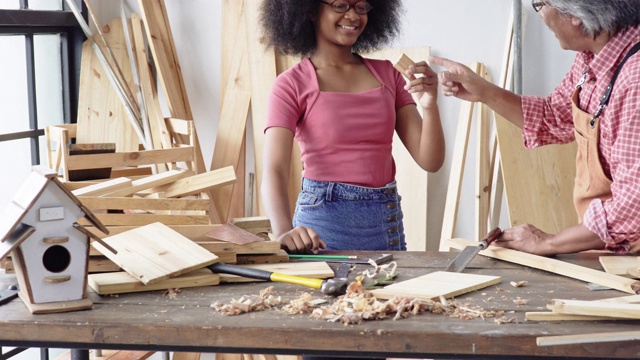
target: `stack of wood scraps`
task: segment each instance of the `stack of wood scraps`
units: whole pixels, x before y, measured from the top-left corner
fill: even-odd
[[[115,235],[104,238],[103,241],[117,251],[114,252],[97,242],[91,243],[94,247],[124,270],[128,276],[124,273],[89,275],[89,284],[97,293],[101,294],[107,291],[129,292],[143,290],[149,290],[166,289],[174,287],[200,286],[204,284],[215,284],[220,281],[216,274],[200,272],[184,276],[178,280],[177,276],[189,273],[219,261],[217,256],[177,233],[161,223],[156,223],[140,227]],[[156,286],[146,288],[137,283]],[[114,284],[120,284],[121,288],[115,288]]]

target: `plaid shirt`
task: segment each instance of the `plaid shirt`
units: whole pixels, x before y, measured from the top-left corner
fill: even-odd
[[[583,217],[583,225],[596,234],[606,243],[607,249],[617,252],[627,252],[631,243],[640,240],[640,51],[625,63],[615,83],[608,106],[601,114],[599,146],[599,156],[604,172],[612,181],[612,197],[607,200],[594,199]],[[571,106],[571,97],[580,79],[586,70],[587,77],[579,96],[581,109],[591,114],[595,113],[601,98],[615,71],[628,51],[640,40],[640,27],[635,27],[618,34],[609,41],[598,55],[588,52],[578,53],[571,69],[553,93],[546,97],[522,96],[522,105],[524,116],[523,134],[525,146],[531,148],[548,144],[567,143],[575,140]]]

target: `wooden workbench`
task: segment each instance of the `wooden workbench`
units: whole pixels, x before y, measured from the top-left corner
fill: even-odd
[[[590,291],[584,282],[513,264],[478,256],[464,272],[502,276],[502,283],[456,298],[462,302],[489,310],[507,310],[506,317],[517,318],[517,323],[498,324],[491,319],[464,320],[436,314],[422,314],[399,320],[370,321],[360,325],[344,325],[310,318],[306,315],[291,315],[275,310],[232,316],[221,315],[209,306],[216,301],[227,303],[244,295],[257,295],[261,289],[273,284],[284,299],[296,299],[302,291],[312,291],[316,297],[323,297],[320,292],[296,285],[265,283],[231,284],[182,290],[174,299],[160,291],[104,297],[91,293],[90,298],[95,304],[92,310],[56,314],[32,315],[18,298],[0,307],[0,346],[94,349],[130,349],[172,351],[337,355],[352,357],[469,358],[557,357],[590,358],[637,358],[640,353],[640,341],[538,347],[535,339],[540,336],[615,332],[638,330],[639,321],[599,321],[525,322],[524,313],[530,311],[544,311],[553,298],[590,300],[629,295],[615,290]],[[392,253],[399,266],[399,281],[443,269],[456,253],[418,252]],[[558,258],[599,269],[598,254],[578,254]],[[528,286],[516,288],[508,283],[528,280]],[[515,298],[527,299],[527,305],[516,305]],[[11,281],[5,274],[1,286]],[[370,267],[359,264],[356,271]]]

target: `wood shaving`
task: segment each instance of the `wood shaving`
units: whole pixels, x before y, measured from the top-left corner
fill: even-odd
[[[163,296],[166,296],[172,299],[176,299],[178,294],[181,292],[181,289],[177,288],[170,288],[163,292]]]
[[[523,287],[527,285],[528,285],[528,281],[524,280],[526,281],[521,281],[517,282],[513,281],[510,282],[510,285],[514,287]]]
[[[269,310],[275,308],[283,303],[281,297],[276,294],[273,285],[262,290],[258,296],[243,296],[237,300],[233,299],[229,304],[223,304],[219,302],[209,305],[214,309],[226,315],[237,315],[251,312]]]
[[[518,305],[526,305],[528,302],[528,300],[517,297],[519,298],[513,299],[513,302]]]

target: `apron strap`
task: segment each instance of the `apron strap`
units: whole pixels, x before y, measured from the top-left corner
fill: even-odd
[[[595,118],[599,116],[601,112],[605,109],[609,102],[613,87],[616,80],[623,66],[630,57],[640,50],[640,42],[635,44],[632,48],[626,55],[623,59],[620,64],[615,71],[611,80],[611,81],[602,97],[596,112],[593,116],[592,121],[593,122]]]

